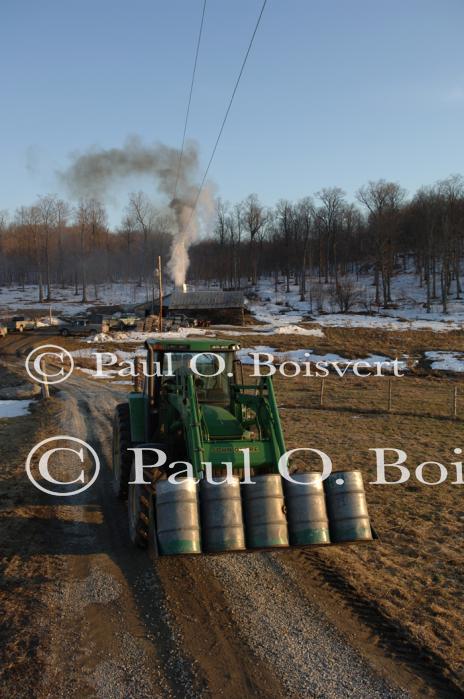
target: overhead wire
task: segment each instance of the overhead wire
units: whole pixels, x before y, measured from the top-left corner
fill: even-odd
[[[260,24],[263,13],[268,0],[264,0],[258,17],[247,49],[237,78],[233,90],[223,119],[207,166],[204,174],[186,227],[189,226],[200,197],[202,191],[205,184],[208,173],[216,152],[220,140],[235,96],[246,64],[258,29]]]
[[[203,29],[206,6],[206,0],[204,0],[203,5],[200,26],[196,47],[194,62],[189,93],[185,119],[184,124],[181,148],[178,162],[175,186],[174,190],[173,199],[175,199],[177,194],[177,189],[179,181],[182,158],[183,157],[187,128],[192,97],[197,65],[200,46]]]

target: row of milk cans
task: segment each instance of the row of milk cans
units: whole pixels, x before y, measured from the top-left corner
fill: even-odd
[[[268,549],[292,546],[306,546],[365,541],[373,539],[361,471],[332,472],[323,482],[317,473],[292,474],[292,482],[276,474],[254,475],[250,484],[241,484],[239,478],[217,479],[214,483],[203,479],[198,485],[193,479],[185,478],[174,484],[167,480],[158,481],[156,491],[156,526],[158,550],[161,555],[231,552],[252,549]]]

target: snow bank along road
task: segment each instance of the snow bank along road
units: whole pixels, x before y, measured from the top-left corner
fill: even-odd
[[[73,377],[63,384],[55,398],[59,403],[60,432],[84,439],[97,450],[102,460],[102,470],[95,486],[79,496],[67,498],[65,504],[49,497],[49,517],[43,525],[40,556],[53,558],[56,574],[54,585],[40,602],[44,609],[42,626],[34,631],[38,643],[48,647],[35,697],[120,697],[303,697],[372,699],[429,696],[452,696],[435,689],[420,670],[382,650],[382,643],[369,644],[373,637],[345,607],[340,609],[345,623],[339,624],[333,610],[340,600],[329,588],[318,590],[309,562],[304,571],[298,552],[248,554],[160,560],[154,565],[145,553],[132,549],[126,531],[125,505],[115,499],[110,490],[111,417],[115,406],[125,396],[120,387],[98,384],[85,377]],[[20,338],[8,345],[9,362],[21,361],[13,355],[31,342]],[[27,494],[41,503],[46,496],[34,491]],[[18,541],[17,556],[21,557],[24,542]]]

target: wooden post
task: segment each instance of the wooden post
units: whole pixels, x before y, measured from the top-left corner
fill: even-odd
[[[142,370],[142,363],[140,357],[136,356],[134,361],[135,374],[133,384],[134,382],[134,392],[139,393],[143,392],[143,384],[144,378]]]
[[[453,407],[453,415],[454,419],[457,419],[458,415],[458,385],[454,386]]]
[[[163,327],[163,322],[162,318],[163,312],[163,298],[162,275],[162,271],[161,256],[158,256],[158,266],[159,288],[159,314],[158,329],[161,334]]]
[[[42,400],[43,399],[45,400],[50,398],[49,387],[47,378],[45,370],[45,363],[43,359],[42,360],[40,365],[41,367],[42,375],[45,383],[41,383]]]
[[[388,412],[391,412],[392,410],[392,380],[393,379],[389,378],[388,383]]]
[[[325,378],[322,378],[321,380],[320,391],[320,406],[322,409],[324,402],[324,396],[325,382]]]

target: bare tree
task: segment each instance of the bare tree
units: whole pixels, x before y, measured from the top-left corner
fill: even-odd
[[[312,231],[312,226],[315,215],[315,210],[313,202],[310,197],[304,197],[297,205],[297,217],[301,241],[301,265],[300,288],[300,300],[304,302],[306,295],[306,279],[307,267],[311,268],[312,261],[311,256],[310,242]]]
[[[140,268],[139,282],[140,286],[146,280],[149,267],[148,252],[148,240],[153,228],[153,222],[155,214],[154,208],[150,200],[144,192],[139,191],[130,194],[128,206],[126,210],[126,215],[130,216],[138,230],[142,232],[143,239],[142,254],[139,264]]]
[[[267,218],[264,208],[260,203],[256,194],[252,194],[242,203],[242,210],[243,224],[249,235],[250,245],[251,279],[252,284],[257,284],[258,268],[258,251],[257,246],[259,235],[262,231]]]
[[[284,270],[286,282],[286,292],[290,293],[290,272],[292,264],[292,255],[294,248],[293,244],[294,228],[294,220],[295,216],[292,204],[286,200],[280,200],[276,207],[276,216],[278,236],[281,242],[282,250],[281,262]]]
[[[87,270],[86,265],[87,261],[88,245],[87,237],[90,218],[90,209],[88,200],[82,199],[79,203],[75,213],[77,226],[79,231],[80,249],[80,266],[82,290],[82,303],[88,303],[87,292]],[[77,284],[76,286],[76,294],[78,293]]]
[[[101,202],[94,198],[88,199],[88,215],[89,237],[90,248],[88,261],[92,277],[95,298],[98,298],[98,283],[102,269],[102,252],[106,250],[106,242],[108,234],[106,210]],[[105,275],[107,279],[108,274]]]
[[[65,234],[67,224],[71,214],[71,208],[67,202],[61,199],[56,199],[55,204],[55,223],[57,236],[58,252],[58,266],[61,288],[65,289],[65,273],[67,265],[66,263],[63,238]]]
[[[324,188],[316,193],[316,197],[321,201],[322,205],[317,211],[317,215],[320,222],[325,239],[325,283],[329,283],[329,278],[331,251],[332,249],[332,264],[334,271],[336,284],[338,277],[338,272],[336,252],[337,248],[337,233],[340,227],[340,221],[344,205],[345,192],[340,187],[333,187],[329,188]],[[322,257],[322,239],[320,245],[320,254]]]
[[[352,282],[347,280],[337,282],[330,290],[331,297],[338,306],[339,311],[342,313],[347,313],[361,300],[361,296],[360,292]]]
[[[36,268],[36,280],[38,288],[38,299],[41,304],[44,300],[43,279],[43,262],[42,247],[40,239],[41,225],[41,219],[40,212],[37,206],[23,206],[18,208],[15,216],[16,226],[19,231],[23,230],[25,233],[25,237],[24,241],[30,253],[32,267]],[[26,255],[26,250],[22,252]]]
[[[8,229],[9,223],[9,212],[5,209],[1,209],[0,212],[0,271],[1,277],[6,277],[5,260],[6,262],[5,253],[5,246],[4,239],[6,235]]]
[[[47,290],[47,294],[45,299],[46,303],[51,301],[51,284],[50,261],[50,240],[52,231],[56,225],[57,217],[56,205],[57,201],[56,196],[48,194],[39,198],[36,206],[39,212],[39,217],[42,231],[43,241],[43,251],[45,271],[45,282]]]
[[[123,219],[119,232],[124,237],[125,243],[125,270],[126,282],[128,282],[132,279],[133,261],[134,254],[133,253],[133,241],[136,228],[135,220],[130,213],[126,213]]]
[[[380,305],[379,277],[381,276],[384,308],[391,302],[391,279],[393,268],[394,243],[398,228],[400,208],[405,198],[405,191],[398,183],[386,181],[382,179],[375,182],[371,181],[365,186],[360,188],[356,195],[358,199],[368,210],[371,227],[374,235],[376,251],[375,273],[376,303]]]
[[[442,201],[442,233],[444,241],[442,263],[441,283],[443,304],[446,305],[446,298],[451,292],[451,284],[454,277],[456,284],[456,299],[461,299],[462,287],[460,276],[460,261],[462,254],[462,231],[464,227],[464,179],[459,175],[453,175],[443,180],[438,182],[436,188],[438,195]]]

